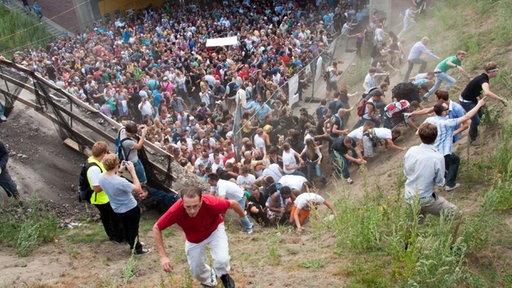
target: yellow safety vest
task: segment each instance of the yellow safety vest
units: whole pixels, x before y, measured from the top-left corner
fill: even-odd
[[[109,199],[107,195],[104,191],[99,191],[101,192],[93,192],[93,193],[90,199],[91,204],[104,204],[109,203]],[[101,162],[90,156],[87,161],[90,163],[94,162],[98,165],[102,173],[106,171],[106,170]],[[88,173],[87,176],[91,189],[93,189],[93,187],[90,180]]]

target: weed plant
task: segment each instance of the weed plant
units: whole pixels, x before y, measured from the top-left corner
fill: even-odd
[[[0,205],[0,212],[3,216],[0,220],[0,243],[16,248],[16,252],[18,256],[29,256],[38,245],[42,243],[51,243],[58,232],[58,227],[55,214],[41,203],[37,198],[33,197],[23,202],[15,202],[14,199]]]
[[[475,270],[470,260],[485,251],[492,254],[488,245],[497,244],[507,246],[512,232],[499,224],[500,217],[496,212],[509,211],[512,206],[511,184],[512,172],[512,158],[509,141],[512,136],[512,123],[507,121],[496,137],[499,144],[491,154],[481,154],[466,161],[464,175],[471,173],[480,187],[492,187],[482,191],[483,204],[481,208],[464,214],[460,223],[457,217],[428,217],[425,225],[420,225],[418,217],[410,217],[419,213],[419,203],[415,205],[404,205],[403,196],[404,176],[401,172],[395,181],[395,186],[389,197],[385,197],[383,189],[377,184],[370,188],[363,170],[363,199],[357,202],[345,191],[341,191],[336,207],[339,214],[331,228],[335,230],[341,251],[364,251],[350,257],[351,267],[348,273],[350,285],[356,287],[384,287],[390,283],[394,283],[399,287],[439,287],[440,283],[445,287],[494,287],[509,283],[512,278],[507,269],[502,268],[490,259],[489,264]],[[384,266],[382,273],[371,276],[369,270],[375,272],[376,267],[385,263],[374,260],[368,263],[360,260],[376,255],[389,264]],[[393,280],[389,280],[386,275],[391,275]]]
[[[137,263],[135,258],[136,253],[135,252],[135,246],[132,250],[131,256],[130,257],[125,265],[122,270],[122,275],[124,284],[126,284],[132,279],[135,274],[136,267],[136,263]]]

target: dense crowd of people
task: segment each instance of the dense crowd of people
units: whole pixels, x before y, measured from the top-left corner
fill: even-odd
[[[380,141],[393,148],[403,150],[392,142],[400,135],[400,130],[392,130],[397,116],[383,111],[389,106],[384,94],[389,89],[386,83],[380,84],[403,53],[394,34],[384,32],[387,19],[375,11],[366,25],[361,23],[358,35],[349,35],[351,30],[367,13],[366,1],[346,1],[336,4],[330,1],[244,1],[240,3],[228,3],[213,9],[201,9],[193,4],[179,7],[166,3],[161,7],[127,12],[125,17],[99,23],[77,36],[57,39],[45,49],[28,49],[14,53],[14,62],[27,66],[61,88],[94,107],[106,116],[125,123],[121,138],[126,138],[127,159],[134,163],[141,184],[147,184],[144,169],[137,155],[144,142],[148,141],[171,153],[182,166],[205,179],[213,172],[221,180],[233,180],[252,197],[252,191],[263,189],[263,199],[271,198],[272,192],[264,191],[271,182],[278,183],[283,175],[302,177],[308,188],[316,184],[326,185],[327,179],[320,166],[328,158],[335,168],[334,176],[342,176],[349,184],[353,182],[348,169],[350,163],[364,164]],[[348,87],[337,87],[338,70],[335,60],[327,69],[326,96],[313,114],[302,108],[299,116],[294,116],[288,101],[286,81],[305,65],[310,63],[340,32],[344,38],[357,37],[358,56],[362,41],[369,43],[372,66],[363,84],[368,100],[352,134],[346,127],[350,110]],[[237,45],[206,48],[207,39],[237,36]],[[413,101],[412,105],[400,106],[399,116],[418,105]],[[266,185],[254,185],[255,180],[268,176]],[[233,141],[237,133],[241,134],[241,148]],[[233,116],[233,111],[242,111],[240,121]],[[394,124],[379,129],[381,121]],[[259,200],[262,209],[267,210],[265,201]],[[324,158],[325,151],[332,155]],[[303,192],[300,186],[295,193]]]
[[[146,139],[171,153],[180,164],[202,177],[214,172],[225,178],[229,175],[236,179],[246,165],[249,174],[259,177],[270,164],[277,163],[281,169],[280,173],[304,175],[307,171],[309,181],[315,174],[324,185],[326,180],[319,169],[322,155],[316,142],[305,141],[316,133],[316,119],[304,109],[299,117],[295,116],[288,102],[286,81],[330,44],[345,22],[355,23],[363,18],[367,10],[365,1],[347,1],[339,4],[329,1],[244,1],[240,3],[227,3],[213,9],[202,9],[190,3],[186,6],[174,6],[168,3],[159,8],[150,7],[137,11],[127,11],[126,15],[108,22],[100,22],[77,36],[57,39],[46,48],[25,50],[14,53],[14,62],[28,67],[54,84],[94,107],[107,116],[119,121],[132,121],[138,124]],[[234,121],[233,112],[236,108],[242,110],[241,129],[243,147],[239,155],[235,155],[232,141]],[[232,46],[206,47],[207,39],[236,36],[238,43]],[[336,85],[331,86],[335,94],[346,95],[346,87],[338,91]],[[317,120],[322,125],[329,117],[327,113]],[[289,144],[292,154],[285,151],[285,141]]]

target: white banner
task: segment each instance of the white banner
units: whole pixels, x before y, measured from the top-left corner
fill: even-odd
[[[288,82],[289,94],[289,106],[291,106],[299,101],[299,97],[298,92],[297,94],[298,88],[299,78],[297,74],[290,78]]]
[[[236,36],[231,36],[233,37],[215,38],[211,39],[207,39],[206,46],[207,47],[227,46],[231,45],[235,45],[239,42],[238,41]]]
[[[319,56],[316,64],[316,68],[315,81],[318,81],[322,75],[323,73],[322,68],[322,64],[323,60],[321,56]]]

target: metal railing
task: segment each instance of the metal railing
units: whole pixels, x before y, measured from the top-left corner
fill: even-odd
[[[54,123],[62,140],[71,140],[77,145],[76,149],[84,153],[89,148],[97,141],[106,141],[110,145],[113,152],[118,131],[122,125],[104,115],[94,108],[88,105],[79,99],[45,79],[38,74],[24,67],[9,61],[0,59],[0,102],[5,108],[7,117],[17,103],[21,103],[32,108]],[[139,150],[139,156],[145,167],[149,185],[158,189],[169,191],[174,179],[172,172],[171,164],[174,160],[171,154],[146,140],[143,149]]]

